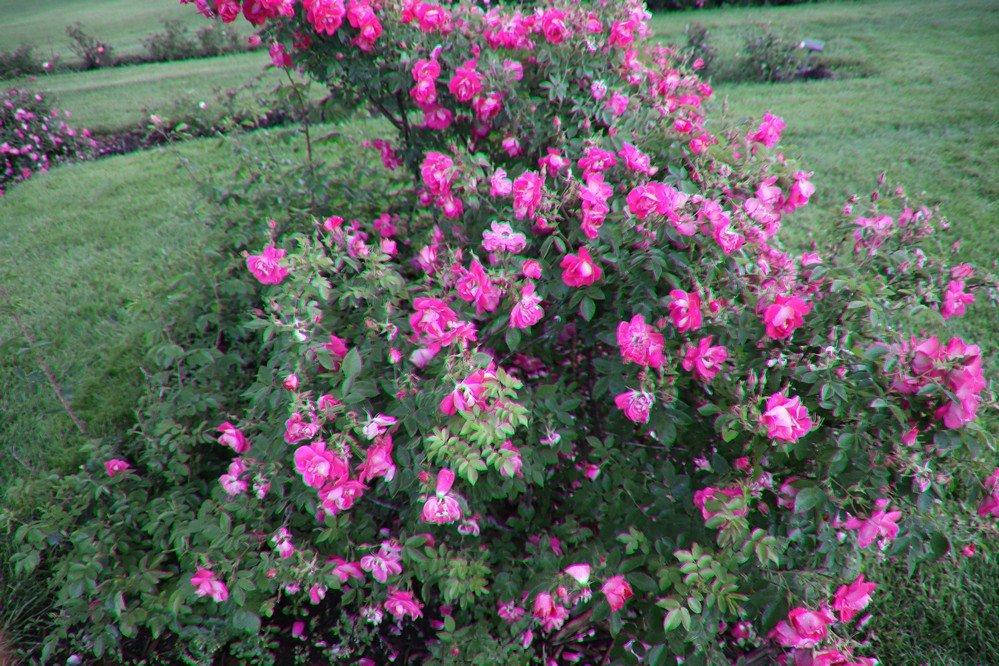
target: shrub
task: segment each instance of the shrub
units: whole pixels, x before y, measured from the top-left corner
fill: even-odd
[[[81,23],[78,22],[66,28],[66,34],[71,40],[70,49],[79,57],[83,69],[94,69],[113,65],[113,51],[111,45],[96,38],[84,31]]]
[[[684,52],[688,59],[689,65],[705,79],[716,72],[717,49],[711,44],[709,31],[703,24],[695,22],[686,26],[684,32],[686,40]]]
[[[757,23],[747,33],[744,40],[743,59],[740,65],[741,70],[740,79],[767,82],[789,81],[797,77],[799,72],[805,67],[805,61],[797,46],[798,42],[789,37],[785,30],[771,24]]]
[[[16,78],[22,76],[43,73],[44,69],[41,61],[37,58],[33,46],[24,44],[9,51],[0,50],[0,79]]]
[[[379,153],[386,174],[367,177],[359,150],[335,166],[312,152],[259,213],[261,235],[244,219],[226,230],[247,271],[226,273],[206,291],[193,327],[204,335],[176,335],[152,349],[158,369],[133,440],[95,444],[86,469],[58,481],[37,516],[14,515],[17,571],[48,564],[57,613],[43,659],[75,649],[104,655],[159,646],[174,658],[208,662],[223,652],[240,661],[498,663],[566,661],[719,663],[754,649],[761,660],[860,661],[861,613],[879,593],[862,575],[868,562],[900,557],[913,566],[996,535],[999,489],[991,435],[975,418],[990,401],[979,347],[942,332],[993,279],[965,265],[948,266],[939,245],[940,214],[882,181],[865,202],[850,201],[837,225],[841,241],[795,257],[780,249],[779,227],[815,193],[808,176],[775,151],[784,122],[770,114],[752,128],[715,128],[704,113],[713,91],[662,47],[639,48],[649,29],[638,3],[548,4],[537,13],[457,4],[313,0],[301,6],[253,3],[246,17],[264,27],[275,65],[298,67],[338,96],[381,115],[395,131],[366,145]],[[222,200],[253,204],[242,181],[218,191]],[[254,186],[273,181],[266,165],[249,173]],[[236,20],[237,4],[220,2],[222,20]]]
[[[154,33],[146,37],[143,42],[150,61],[164,61],[184,59],[193,57],[198,54],[199,46],[190,36],[188,27],[180,19],[170,19],[163,22],[163,32]]]
[[[57,162],[86,155],[94,146],[88,130],[78,130],[68,125],[70,114],[51,107],[42,93],[16,88],[7,88],[0,95],[0,196],[8,184],[29,178],[36,173],[46,171]]]
[[[244,48],[241,36],[233,27],[214,22],[197,29],[196,36],[198,43],[199,54],[203,56],[213,56],[240,51]]]

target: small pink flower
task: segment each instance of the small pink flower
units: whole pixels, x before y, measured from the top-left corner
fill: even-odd
[[[197,596],[210,596],[217,602],[222,602],[227,600],[229,596],[229,592],[227,587],[222,581],[218,580],[216,576],[210,569],[204,568],[198,568],[190,580],[191,585],[195,587],[195,592]]]
[[[706,522],[719,513],[719,511],[715,511],[706,506],[710,503],[720,502],[723,506],[730,500],[743,497],[745,492],[737,487],[721,488],[711,487],[707,487],[694,492],[693,497],[693,502],[696,507],[700,509],[703,518]],[[743,507],[732,510],[735,515],[744,516],[748,514],[748,507]]]
[[[349,350],[346,340],[335,335],[331,334],[328,342],[323,343],[322,348],[331,354],[330,355],[337,359],[341,359],[345,357]]]
[[[250,255],[245,262],[249,270],[260,283],[267,285],[278,285],[289,275],[289,270],[281,266],[278,262],[286,256],[286,251],[270,245],[259,255]]]
[[[499,167],[490,178],[490,196],[495,197],[505,197],[510,195],[513,190],[513,182],[507,176],[507,172],[503,169]]]
[[[789,296],[778,295],[772,304],[765,309],[763,317],[766,328],[766,335],[775,340],[785,339],[791,336],[795,330],[803,325],[803,317],[811,311],[812,306],[796,296]]]
[[[566,574],[573,578],[580,586],[588,586],[591,572],[591,565],[584,563],[570,565],[564,570]]]
[[[569,615],[568,610],[563,606],[555,601],[551,594],[547,592],[542,592],[537,595],[534,602],[532,616],[541,623],[542,628],[545,632],[549,632],[560,629]]]
[[[250,443],[242,431],[232,424],[227,421],[219,425],[217,429],[221,433],[217,440],[221,444],[228,446],[234,450],[237,454],[244,454],[250,447]]]
[[[749,136],[750,141],[752,141],[763,144],[766,148],[773,148],[780,139],[782,131],[786,128],[786,122],[780,117],[769,113],[765,113],[762,122],[756,131]]]
[[[324,512],[330,515],[336,515],[351,508],[367,489],[363,482],[359,480],[342,477],[337,481],[323,486],[319,491],[319,495]]]
[[[866,608],[871,599],[871,594],[878,585],[874,583],[866,582],[862,574],[850,584],[841,586],[835,593],[833,608],[837,611],[841,622],[848,622],[857,614]]]
[[[326,563],[334,565],[332,572],[343,584],[352,579],[357,580],[364,580],[364,574],[362,569],[358,563],[349,562],[337,556],[333,556],[328,559]]]
[[[387,541],[382,544],[377,552],[362,557],[360,561],[360,568],[371,573],[373,578],[382,583],[386,583],[389,577],[401,574],[402,570],[400,550],[396,542]]]
[[[569,287],[581,287],[591,285],[601,279],[603,274],[602,270],[586,247],[580,247],[577,254],[568,254],[564,256],[560,264],[563,282]]]
[[[771,633],[770,637],[785,647],[798,649],[815,647],[828,635],[828,626],[834,622],[834,618],[825,610],[815,611],[802,607],[797,607],[789,612],[787,619],[780,622]]]
[[[365,461],[358,470],[358,477],[360,481],[366,483],[376,478],[383,477],[386,481],[390,481],[394,478],[396,471],[396,466],[392,458],[393,442],[391,435],[386,434],[379,439],[368,449]]]
[[[988,516],[999,517],[999,467],[997,467],[993,473],[984,480],[985,497],[981,501],[977,509],[978,515],[983,517]]]
[[[298,377],[296,374],[292,373],[285,378],[282,383],[283,388],[289,391],[297,391],[300,382]]]
[[[324,441],[318,440],[308,445],[299,447],[295,452],[294,459],[296,470],[301,474],[306,485],[317,489],[322,487],[328,482],[336,483],[350,475],[348,461],[332,451],[326,450]]]
[[[132,467],[127,461],[120,459],[111,459],[104,462],[104,465],[107,475],[112,478],[118,475],[126,472]]]
[[[512,624],[520,620],[526,613],[525,609],[519,606],[513,601],[499,601],[497,605],[497,612],[501,619],[510,624]]]
[[[532,171],[526,171],[514,181],[512,187],[514,216],[518,220],[530,218],[534,216],[543,199],[543,179],[539,173]]]
[[[544,315],[544,310],[540,307],[541,297],[535,293],[535,286],[533,282],[528,281],[521,289],[521,298],[514,306],[511,311],[509,322],[509,327],[517,329],[526,329],[540,321]]]
[[[526,238],[524,234],[515,232],[508,223],[492,222],[490,229],[483,231],[483,241],[482,245],[485,250],[489,252],[508,252],[516,254],[522,251],[526,246]]]
[[[387,433],[397,422],[397,418],[381,413],[379,413],[370,419],[365,425],[362,430],[365,437],[371,441]]]
[[[475,304],[477,314],[494,311],[498,305],[502,293],[499,288],[495,286],[479,261],[473,260],[468,269],[463,271],[455,286],[458,294],[461,299]]]
[[[615,575],[605,582],[601,589],[607,600],[612,612],[616,612],[622,608],[627,600],[633,596],[632,588],[623,575]]]
[[[412,592],[397,589],[390,586],[388,597],[384,603],[384,608],[399,621],[408,616],[415,620],[421,617],[423,605],[415,597]]]
[[[728,357],[728,350],[723,346],[712,346],[713,336],[708,336],[701,339],[696,346],[689,346],[682,361],[683,368],[688,371],[692,371],[696,378],[709,383],[717,374]]]
[[[523,260],[521,267],[521,274],[525,277],[533,279],[540,279],[542,274],[541,266],[539,262],[533,259]]]
[[[630,390],[620,394],[615,397],[615,405],[624,413],[627,418],[635,423],[643,424],[648,423],[651,408],[654,403],[654,395],[643,391]]]
[[[445,524],[459,521],[462,516],[462,510],[457,498],[451,491],[455,478],[455,474],[445,467],[439,471],[436,482],[436,491],[435,496],[426,499],[421,515],[424,521],[437,524]]]
[[[522,464],[522,460],[519,450],[510,440],[506,440],[500,447],[501,451],[507,452],[506,456],[500,464],[500,475],[508,478],[512,478],[521,474]]]
[[[670,316],[673,324],[680,332],[684,332],[699,329],[702,323],[701,300],[697,292],[687,292],[677,289],[670,291],[671,300],[669,304]]]
[[[876,540],[880,538],[890,541],[897,537],[899,530],[897,523],[902,515],[900,511],[887,511],[889,500],[885,498],[876,500],[874,510],[869,518],[865,521],[851,516],[843,525],[848,529],[857,531],[857,543],[862,548],[866,548]]]
[[[459,102],[468,103],[477,95],[482,91],[483,85],[482,76],[476,69],[476,60],[469,60],[455,69],[455,73],[449,82],[448,87],[450,91]]]
[[[661,333],[652,326],[646,323],[644,316],[636,313],[629,322],[619,322],[616,336],[621,355],[625,362],[633,362],[637,364],[658,369],[664,364],[664,339]]]
[[[965,314],[967,306],[974,302],[975,298],[974,293],[964,292],[964,281],[960,279],[949,281],[945,292],[941,309],[941,313],[944,319],[963,316]]]
[[[800,397],[796,396],[790,398],[779,392],[771,395],[767,400],[766,409],[760,419],[761,424],[767,428],[769,437],[776,440],[792,442],[796,441],[806,434],[813,426],[807,410],[801,403]]]

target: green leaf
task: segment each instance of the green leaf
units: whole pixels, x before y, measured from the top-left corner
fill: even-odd
[[[361,372],[362,366],[362,362],[360,354],[356,347],[350,350],[343,360],[341,368],[346,379],[351,380],[357,376]]]
[[[235,612],[232,618],[232,624],[234,628],[243,630],[248,633],[256,633],[260,630],[261,621],[258,615],[248,610],[240,609]]]
[[[810,486],[800,490],[796,496],[794,509],[796,513],[806,512],[826,501],[826,496],[823,490],[816,486]]]
[[[593,300],[588,297],[584,297],[580,304],[580,314],[585,321],[591,321],[595,313],[596,306]]]

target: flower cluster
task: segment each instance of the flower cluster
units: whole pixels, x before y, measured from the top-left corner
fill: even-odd
[[[4,195],[4,188],[10,183],[26,180],[35,174],[45,172],[54,164],[60,161],[84,156],[97,147],[88,130],[78,130],[69,125],[70,114],[51,107],[43,94],[16,88],[9,88],[0,93],[0,196]]]

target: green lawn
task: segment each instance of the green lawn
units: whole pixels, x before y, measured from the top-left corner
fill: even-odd
[[[70,72],[6,81],[3,85],[14,85],[38,89],[54,96],[56,105],[71,112],[76,125],[99,131],[115,130],[147,122],[150,113],[164,114],[170,111],[177,100],[190,99],[192,106],[203,100],[211,100],[218,89],[238,87],[263,70],[269,62],[264,52],[251,52],[218,57],[100,69],[86,72]],[[278,81],[280,75],[277,70],[270,70],[267,75],[268,80]]]
[[[208,234],[196,218],[187,214],[192,193],[187,172],[179,170],[176,151],[154,150],[105,160],[61,167],[17,186],[0,200],[0,247],[5,248],[5,259],[0,265],[0,281],[10,300],[0,297],[0,414],[0,490],[12,475],[71,464],[80,439],[40,368],[39,355],[52,367],[70,403],[95,437],[127,429],[142,380],[137,366],[145,351],[143,342],[135,337],[145,321],[154,320],[164,310],[163,286],[170,277],[200,257]],[[180,152],[202,167],[210,168],[230,153],[214,139],[187,143]],[[11,315],[15,312],[39,343],[32,349]]]
[[[194,29],[204,24],[204,20],[192,6],[181,7],[177,0],[0,0],[0,16],[3,20],[3,28],[0,32],[0,49],[11,49],[23,44],[34,44],[39,55],[47,58],[58,53],[66,61],[75,61],[76,57],[69,48],[70,40],[65,34],[65,27],[79,21],[86,32],[108,43],[120,54],[135,54],[143,51],[143,38],[161,29],[161,20],[177,18]]]
[[[777,84],[724,84],[717,86],[717,97],[727,102],[732,117],[757,117],[770,110],[787,120],[782,148],[814,174],[817,191],[812,204],[786,220],[786,238],[800,244],[813,234],[821,236],[849,194],[869,192],[880,169],[888,172],[890,181],[904,184],[910,193],[925,192],[931,202],[938,203],[953,225],[952,237],[964,239],[959,257],[987,267],[993,263],[999,241],[999,117],[999,0],[887,0],[863,2],[843,1],[768,8],[733,8],[657,15],[655,29],[665,39],[682,43],[684,25],[695,20],[707,26],[724,57],[734,57],[747,24],[762,20],[785,26],[794,34],[825,41],[825,55],[833,61],[859,63],[871,76]],[[986,344],[995,340],[999,328],[999,311],[986,305],[981,295],[978,306],[959,324],[963,333]]]

